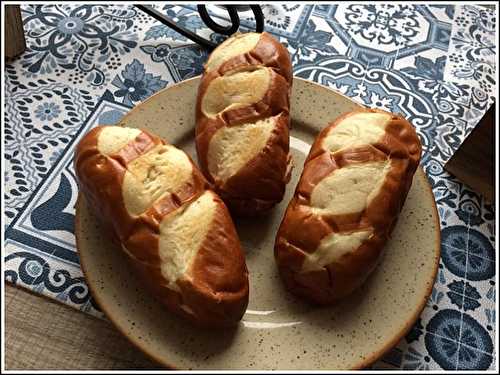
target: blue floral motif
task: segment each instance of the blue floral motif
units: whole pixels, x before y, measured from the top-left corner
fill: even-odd
[[[451,216],[452,214],[452,210],[448,209],[445,207],[441,205],[437,207],[439,208],[438,209],[439,216],[441,219],[441,223],[442,221],[443,225],[446,224],[446,223]]]
[[[495,252],[490,241],[480,232],[474,229],[470,228],[469,231],[468,247],[469,259],[469,267],[473,269],[467,272],[467,278],[470,280],[481,280],[490,278],[494,276],[494,272]]]
[[[493,283],[489,288],[487,293],[486,296],[489,300],[495,301],[495,297],[496,291]],[[492,282],[494,281],[490,281],[490,283]]]
[[[63,301],[71,300],[75,304],[90,304],[96,311],[100,311],[100,309],[88,292],[88,288],[83,277],[72,277],[67,270],[52,270],[49,264],[43,258],[28,252],[17,252],[9,255],[4,258],[6,263],[17,260],[21,260],[17,273],[9,270],[5,271],[5,276],[6,280],[14,283],[20,278],[23,283],[37,289],[39,293],[46,289],[52,293],[60,293],[64,291],[65,297]]]
[[[437,58],[435,62],[423,56],[415,56],[415,66],[402,68],[401,71],[409,75],[414,81],[417,87],[425,92],[432,94],[437,93],[441,95],[449,95],[457,97],[465,94],[467,88],[453,83],[444,81],[444,70],[448,56],[444,55]]]
[[[460,14],[456,16],[457,24],[460,26],[452,36],[451,41],[452,41],[449,56],[450,75],[457,80],[471,80],[479,85],[480,89],[491,94],[496,86],[495,81],[495,58],[496,48],[494,27],[496,20],[495,11],[488,9],[482,9],[478,7],[464,6],[461,10]]]
[[[5,214],[9,221],[14,218],[36,186],[45,176],[55,160],[53,156],[56,152],[61,152],[95,105],[94,97],[87,91],[56,82],[50,79],[45,80],[40,79],[29,82],[29,90],[22,88],[21,84],[17,85],[19,89],[9,95],[5,104],[5,117],[4,142],[6,173],[10,178],[5,187],[4,194],[6,205]],[[19,79],[16,75],[8,71],[8,78]]]
[[[290,26],[291,22],[291,17],[285,13],[298,9],[299,5],[298,4],[292,5],[286,5],[284,4],[280,7],[286,12],[280,12],[278,6],[274,5],[264,5],[262,8],[266,25],[273,27],[278,29],[285,30]]]
[[[50,121],[58,117],[61,112],[60,108],[56,103],[52,102],[48,103],[45,103],[38,105],[35,111],[35,117],[39,118],[42,121]]]
[[[496,313],[495,310],[493,310],[486,308],[485,311],[486,318],[488,325],[487,323],[486,329],[490,331],[492,331],[494,326],[495,326],[496,317]]]
[[[491,32],[495,31],[496,20],[495,13],[490,10],[492,9],[485,9],[466,6],[466,8],[470,14],[474,16],[478,15],[478,17],[473,17],[478,28],[484,31]]]
[[[316,13],[324,19],[343,43],[336,48],[347,56],[362,62],[370,66],[387,67],[395,66],[399,60],[413,57],[425,51],[429,51],[431,56],[437,53],[446,54],[450,39],[451,23],[440,13],[437,17],[427,6],[419,5],[367,4],[345,4],[327,6],[323,8],[316,8]],[[402,66],[408,66],[407,61]]]
[[[125,70],[121,72],[121,78],[118,74],[111,83],[119,89],[114,92],[115,97],[122,98],[123,103],[130,106],[137,102],[145,99],[157,91],[163,88],[167,85],[167,81],[160,79],[160,76],[154,76],[150,73],[146,73],[144,65],[135,58],[132,63],[126,65]]]
[[[420,337],[423,333],[423,328],[421,318],[419,318],[405,338],[407,342],[407,343],[411,343],[415,341],[418,341]]]
[[[429,367],[430,359],[428,355],[424,355],[414,348],[410,346],[405,354],[403,358],[404,359],[402,368],[405,370],[430,370],[430,365]]]
[[[208,57],[208,53],[200,47],[195,45],[186,45],[173,47],[168,44],[160,44],[156,46],[150,45],[142,46],[141,50],[150,55],[153,62],[163,62],[169,70],[175,81],[178,81],[193,77],[202,73],[203,65]]]
[[[391,107],[396,103],[393,103],[393,98],[389,95],[379,95],[381,94],[375,92],[371,92],[369,98],[368,96],[367,104],[372,108],[377,108],[389,111],[391,110]]]
[[[205,50],[197,46],[188,46],[190,47],[179,48],[173,49],[169,55],[169,59],[173,64],[179,72],[182,79],[191,78],[202,73],[203,65],[206,60],[208,56]]]
[[[433,190],[435,197],[436,203],[440,206],[446,205],[448,207],[453,208],[457,208],[456,200],[458,196],[456,193],[457,189],[454,187],[459,184],[451,180],[447,181],[443,179],[440,179],[433,184]]]
[[[454,280],[452,283],[448,284],[449,291],[446,293],[452,303],[465,311],[474,310],[480,306],[480,304],[478,301],[481,297],[476,288],[475,288],[467,282]]]
[[[438,116],[439,121],[436,130],[437,135],[436,139],[439,147],[434,149],[433,153],[437,158],[445,161],[456,151],[464,138],[467,130],[465,126],[466,122],[459,119],[465,115],[465,110],[470,94],[470,88],[468,85],[449,82],[444,80],[444,69],[447,56],[444,55],[437,58],[435,62],[422,56],[415,57],[415,67],[407,67],[400,70],[409,76],[408,77],[414,86],[420,91],[431,97],[437,105],[439,111]],[[457,126],[460,121],[465,125]]]
[[[466,278],[473,281],[483,280],[491,278],[495,274],[494,263],[494,250],[489,240],[481,233],[474,229],[458,225],[445,227],[441,233],[442,242],[441,253],[443,261],[446,266],[451,272],[457,276]]]
[[[434,176],[438,176],[442,175],[444,170],[442,164],[435,160],[431,160],[427,163],[426,168],[426,172]]]
[[[167,44],[161,44],[157,46],[142,46],[141,49],[145,52],[151,55],[151,59],[155,62],[165,62],[170,53],[171,47]]]
[[[439,307],[438,307],[440,303],[444,296],[444,293],[438,287],[438,285],[434,285],[433,289],[432,290],[431,295],[427,301],[426,304],[427,307],[431,307],[433,310],[437,311]]]
[[[456,215],[465,223],[472,225],[480,225],[485,221],[482,219],[480,207],[477,202],[472,199],[465,199],[461,200],[458,208],[456,211]]]
[[[492,361],[493,343],[487,331],[472,317],[456,310],[447,309],[440,311],[432,317],[426,328],[425,341],[426,348],[434,360],[444,369],[464,369],[475,370],[488,369]]]
[[[443,271],[444,267],[442,263],[440,263],[438,267],[437,282],[442,285],[446,284],[446,278]]]
[[[371,42],[377,41],[379,44],[394,45],[398,46],[408,43],[417,35],[419,23],[417,18],[417,14],[413,6],[409,5],[392,5],[388,4],[380,5],[369,4],[367,5],[348,5],[346,13],[347,25],[352,33],[361,35],[363,38]]]
[[[191,10],[186,8],[179,8],[171,5],[167,5],[162,9],[166,10],[166,15],[179,25],[179,26],[195,32],[200,29],[206,27],[198,15]],[[145,41],[152,39],[167,38],[184,41],[188,41],[188,39],[171,28],[162,24],[151,26],[151,28],[145,33]]]
[[[439,147],[435,149],[435,156],[445,162],[457,150],[463,139],[467,136],[471,129],[467,124],[467,112],[471,106],[471,88],[469,84],[463,83],[452,82],[444,78],[444,71],[446,55],[443,55],[434,61],[418,55],[415,59],[415,67],[407,67],[402,69],[414,87],[429,97],[437,104],[438,111],[438,126],[436,126],[436,140]]]
[[[430,152],[435,159],[430,161],[424,167],[425,172],[427,173],[432,186],[441,219],[444,226],[452,213],[461,221],[465,224],[476,226],[485,224],[489,227],[494,217],[491,206],[485,203],[483,197],[470,190],[455,178],[447,173],[443,168],[443,164],[440,153],[435,150],[442,145],[440,145]],[[494,231],[491,228],[490,232]]]
[[[479,25],[476,23],[467,32],[463,31],[458,32],[457,35],[452,38],[458,50],[462,50],[466,51],[466,56],[473,60],[481,59],[486,57],[493,56],[495,52],[495,45],[487,39],[483,38],[481,33],[477,33],[480,29]],[[477,19],[476,22],[477,22],[481,19]]]
[[[136,12],[133,8],[129,9],[120,7],[114,8],[98,5],[82,5],[77,7],[66,5],[34,5],[22,8],[25,16],[23,22],[27,30],[28,43],[26,52],[22,56],[22,64],[25,74],[59,74],[68,70],[78,70],[85,76],[88,83],[92,86],[99,86],[105,83],[105,76],[103,64],[113,55],[125,54],[136,46],[137,35],[132,32],[132,19]]]
[[[295,40],[290,40],[284,43],[289,48],[292,55],[292,61],[295,65],[299,60],[299,58],[304,61],[313,61],[322,56],[334,55],[338,53],[335,48],[331,45],[332,34],[322,30],[318,30],[313,20],[309,20],[303,32],[303,36],[299,39]]]
[[[136,102],[147,97],[147,92],[144,87],[145,85],[143,81],[133,81],[130,79],[125,79],[122,86],[120,90],[115,91],[115,96],[119,97],[123,97],[127,96],[127,101],[124,101],[125,104],[130,104],[131,101]],[[119,87],[121,86],[116,85]]]

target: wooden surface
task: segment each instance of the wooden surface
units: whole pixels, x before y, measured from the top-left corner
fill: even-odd
[[[471,133],[465,140],[449,161],[445,164],[445,169],[471,188],[484,196],[487,202],[491,203],[494,201],[495,189],[495,155],[494,151],[495,145],[495,105],[493,104]]]
[[[24,52],[26,48],[26,44],[21,14],[20,7],[19,5],[6,5],[5,10],[5,56],[10,59],[15,57]]]
[[[5,370],[94,369],[159,369],[158,365],[139,351],[107,321],[98,319],[44,297],[32,294],[23,289],[6,284],[5,293]]]

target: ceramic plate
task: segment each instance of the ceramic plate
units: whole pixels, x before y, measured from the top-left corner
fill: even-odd
[[[400,341],[415,322],[424,306],[433,286],[440,254],[440,229],[434,198],[426,177],[420,168],[417,172],[403,210],[380,264],[361,289],[334,307],[314,307],[295,298],[284,289],[274,264],[273,247],[276,231],[299,178],[304,160],[315,137],[322,127],[342,113],[358,108],[359,104],[329,89],[295,77],[291,102],[292,116],[291,147],[295,167],[283,201],[266,218],[257,220],[234,220],[245,252],[250,281],[250,297],[248,309],[237,329],[222,331],[202,331],[171,315],[142,288],[121,252],[113,247],[99,227],[81,196],[76,207],[76,236],[81,265],[94,298],[117,328],[142,350],[163,365],[183,369],[350,369],[367,367]],[[193,78],[161,91],[133,109],[119,124],[125,126],[143,128],[155,133],[187,152],[196,160],[194,141],[194,107],[199,78]]]

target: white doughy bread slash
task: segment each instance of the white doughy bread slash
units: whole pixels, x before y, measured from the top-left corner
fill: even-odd
[[[192,165],[186,154],[182,151],[170,145],[158,145],[151,150],[130,162],[127,167],[127,171],[124,176],[122,188],[125,206],[131,215],[140,215],[159,199],[163,198],[167,194],[173,194],[192,179]]]
[[[251,160],[264,148],[272,134],[273,129],[276,125],[277,117],[270,117],[253,123],[237,125],[229,127],[222,127],[215,133],[210,142],[208,154],[208,168],[210,173],[218,180],[224,182]]]
[[[351,253],[360,247],[359,246],[373,234],[373,229],[354,232],[342,233],[336,233],[334,232],[322,239],[317,249],[311,254],[306,253],[301,272],[304,273],[322,269],[326,266],[341,259],[345,255]]]
[[[219,206],[214,199],[214,194],[210,191],[205,191],[202,195],[195,200],[181,207],[175,211],[164,217],[160,224],[159,252],[161,260],[161,271],[163,275],[168,282],[168,287],[178,290],[176,282],[181,278],[185,277],[190,278],[188,272],[193,261],[199,250],[206,238],[209,231],[216,229],[212,227],[213,218]]]
[[[391,118],[390,114],[380,113],[372,113],[366,114],[360,113],[344,119],[327,133],[321,144],[322,148],[331,152],[336,152],[348,148],[352,148],[364,145],[373,144],[381,140],[385,133],[385,127],[390,122]]]
[[[213,118],[226,111],[243,107],[257,102],[261,100],[269,89],[270,79],[271,73],[269,68],[259,68],[252,71],[239,71],[216,78],[209,84],[206,93],[203,97],[201,107],[204,114],[208,117]]]
[[[221,64],[239,55],[249,52],[254,49],[260,39],[260,34],[256,33],[242,33],[236,35],[218,47],[210,56],[206,63],[205,68],[207,72],[217,69]]]
[[[117,153],[120,149],[124,148],[127,144],[133,141],[141,132],[139,129],[132,128],[128,128],[116,126],[111,126],[101,129],[103,130],[99,133],[97,149],[104,155],[109,155]]]
[[[313,213],[317,215],[341,215],[361,212],[369,206],[371,202],[378,194],[382,186],[391,167],[390,160],[376,162],[353,164],[335,170],[316,185],[311,194],[311,208]]]

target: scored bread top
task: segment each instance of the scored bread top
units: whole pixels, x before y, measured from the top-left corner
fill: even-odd
[[[208,86],[202,100],[201,109],[204,115],[210,118],[214,118],[218,115],[239,108],[248,106],[261,101],[264,96],[268,92],[271,80],[271,73],[270,69],[264,68],[259,68],[249,71],[238,71],[230,72],[225,75],[213,79]]]
[[[318,183],[311,192],[310,201],[310,205],[313,213],[319,215],[339,215],[362,212],[372,201],[378,194],[391,168],[391,162],[388,160],[363,163],[359,163],[347,165],[332,172]]]
[[[285,80],[291,84],[292,80],[292,68],[290,59],[287,50],[274,38],[268,32],[258,33],[248,32],[250,33],[240,33],[234,34],[215,49],[210,55],[204,68],[206,74],[216,72],[221,76],[232,70],[244,69],[255,66],[265,66],[273,68],[277,73],[285,78]]]
[[[305,162],[303,171],[294,196],[289,205],[277,236],[275,251],[278,264],[285,265],[288,282],[300,284],[297,288],[306,288],[312,280],[325,285],[325,295],[318,295],[316,299],[326,301],[334,295],[338,296],[349,292],[361,282],[375,265],[384,244],[389,237],[410,187],[413,175],[420,161],[421,145],[413,126],[401,116],[375,109],[366,109],[345,114],[326,127],[317,137]],[[306,280],[305,274],[312,276]]]
[[[208,184],[187,154],[146,131],[116,126],[100,126],[90,131],[78,145],[75,157],[75,166],[81,190],[100,217],[113,229],[124,251],[169,305],[175,308],[173,301],[179,301],[179,308],[189,315],[196,315],[198,319],[205,313],[197,310],[209,307],[224,294],[230,295],[233,300],[241,300],[239,308],[229,306],[226,313],[236,308],[234,319],[239,320],[244,312],[245,298],[248,294],[247,272],[243,255],[234,226],[224,205],[218,196],[208,189]],[[205,307],[191,306],[193,298],[202,303]],[[212,314],[220,315],[225,313],[213,308]],[[213,248],[213,243],[229,245]],[[227,279],[230,283],[221,283],[220,278]],[[214,319],[209,313],[205,319]],[[206,266],[212,270],[206,273]]]
[[[225,181],[238,172],[247,162],[255,157],[266,145],[274,127],[275,117],[271,117],[252,123],[222,128],[214,134],[208,152],[208,169],[211,175],[217,180]]]
[[[229,40],[218,47],[217,52],[210,55],[207,61],[205,68],[207,72],[217,69],[222,63],[224,63],[230,59],[249,52],[255,48],[260,39],[260,34],[256,33],[242,33]]]
[[[186,274],[195,256],[206,238],[208,231],[212,230],[213,217],[217,209],[217,203],[213,198],[213,193],[207,190],[193,202],[184,205],[162,219],[160,226],[159,253],[161,261],[161,269],[162,273],[169,282],[170,287],[177,288],[176,281]]]
[[[192,182],[192,166],[191,162],[185,153],[178,149],[170,145],[159,145],[128,163],[124,177],[122,186],[122,190],[125,206],[131,215],[138,215],[144,212],[152,205],[167,194],[173,194],[183,187],[187,183]]]
[[[232,36],[213,51],[205,65],[205,70],[199,86],[196,113],[196,142],[199,164],[207,179],[214,184],[216,190],[229,204],[239,200],[254,203],[255,208],[260,205],[272,205],[282,197],[287,180],[289,142],[288,138],[289,118],[289,97],[292,79],[291,64],[287,50],[267,33],[246,33]],[[275,171],[271,172],[264,167],[271,155],[277,158],[274,162]],[[247,180],[244,187],[241,183],[241,175],[253,174],[253,180]],[[258,174],[251,170],[259,170]]]

